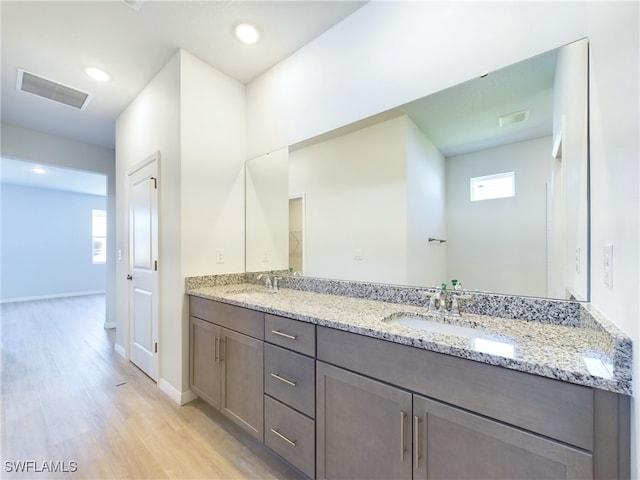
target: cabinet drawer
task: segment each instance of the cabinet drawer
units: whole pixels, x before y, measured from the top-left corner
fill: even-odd
[[[311,417],[315,417],[315,361],[311,358],[265,343],[264,378],[265,392],[292,407]]]
[[[265,415],[265,444],[309,477],[314,479],[315,473],[315,422],[310,419],[275,400],[265,395],[264,401]]]
[[[309,356],[315,356],[316,343],[315,334],[316,325],[269,314],[265,314],[265,340],[269,342]]]
[[[199,297],[190,296],[190,315],[208,321],[237,332],[242,333],[261,340],[264,340],[264,313],[236,306],[215,301]]]

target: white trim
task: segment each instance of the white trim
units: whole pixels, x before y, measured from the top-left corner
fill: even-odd
[[[174,388],[170,383],[163,379],[158,382],[158,387],[161,391],[169,396],[173,401],[179,405],[183,405],[197,398],[196,394],[190,390],[184,391],[186,392],[181,392]]]
[[[159,165],[160,157],[160,151],[158,150],[143,160],[134,165],[127,170],[127,178],[144,167],[154,162],[154,161],[158,161]]]
[[[0,299],[0,304],[17,302],[21,302],[41,300],[53,299],[73,297],[80,296],[86,296],[91,295],[106,294],[106,290],[98,290],[94,291],[90,291],[69,293],[48,295],[35,296],[27,297],[20,297],[5,299]]]
[[[116,343],[114,347],[115,352],[120,355],[120,356],[126,360],[128,359],[126,349],[119,344]]]
[[[116,328],[117,326],[117,322],[113,321],[111,322],[104,322],[103,328],[105,329],[109,329]]]

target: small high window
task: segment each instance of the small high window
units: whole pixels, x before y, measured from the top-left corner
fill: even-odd
[[[470,201],[476,201],[511,197],[515,196],[515,176],[514,172],[508,172],[497,174],[470,178]]]
[[[107,240],[106,238],[107,234],[106,211],[102,210],[92,209],[92,264],[101,264],[106,263],[106,244]]]

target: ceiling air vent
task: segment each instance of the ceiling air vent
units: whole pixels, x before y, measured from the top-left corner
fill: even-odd
[[[20,91],[26,92],[40,96],[81,110],[85,109],[91,97],[91,94],[84,92],[28,72],[22,69],[18,69],[17,88]]]
[[[498,119],[499,126],[504,127],[510,125],[528,120],[529,116],[529,109],[500,116]]]

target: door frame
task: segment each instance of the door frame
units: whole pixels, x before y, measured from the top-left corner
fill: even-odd
[[[303,191],[302,193],[290,194],[288,198],[288,202],[299,199],[301,200],[301,207],[302,239],[302,274],[305,274],[307,265],[306,264],[306,195]],[[288,228],[290,232],[290,222]]]
[[[131,217],[130,210],[131,204],[130,177],[140,170],[154,163],[156,164],[156,178],[159,183],[161,176],[161,158],[160,151],[158,150],[143,160],[130,167],[126,172],[127,177],[126,186],[127,190],[126,211],[126,235],[125,239],[126,243],[126,272],[130,275],[131,267],[131,258],[132,254],[130,241],[131,239]],[[132,336],[131,329],[133,325],[131,314],[131,307],[130,288],[127,280],[124,281],[127,283],[126,306],[126,320],[125,324],[126,330],[126,359],[131,363],[131,344]],[[156,294],[155,304],[157,315],[157,337],[158,343],[160,343],[161,333],[161,311],[159,303],[160,293],[159,289],[160,283],[159,279],[160,272],[159,268],[154,280],[154,287]],[[161,206],[159,190],[158,188],[157,200],[156,204],[157,208],[156,247],[159,255],[160,239],[160,214]],[[160,349],[155,359],[156,360],[157,384],[158,386],[161,377],[160,364]]]

